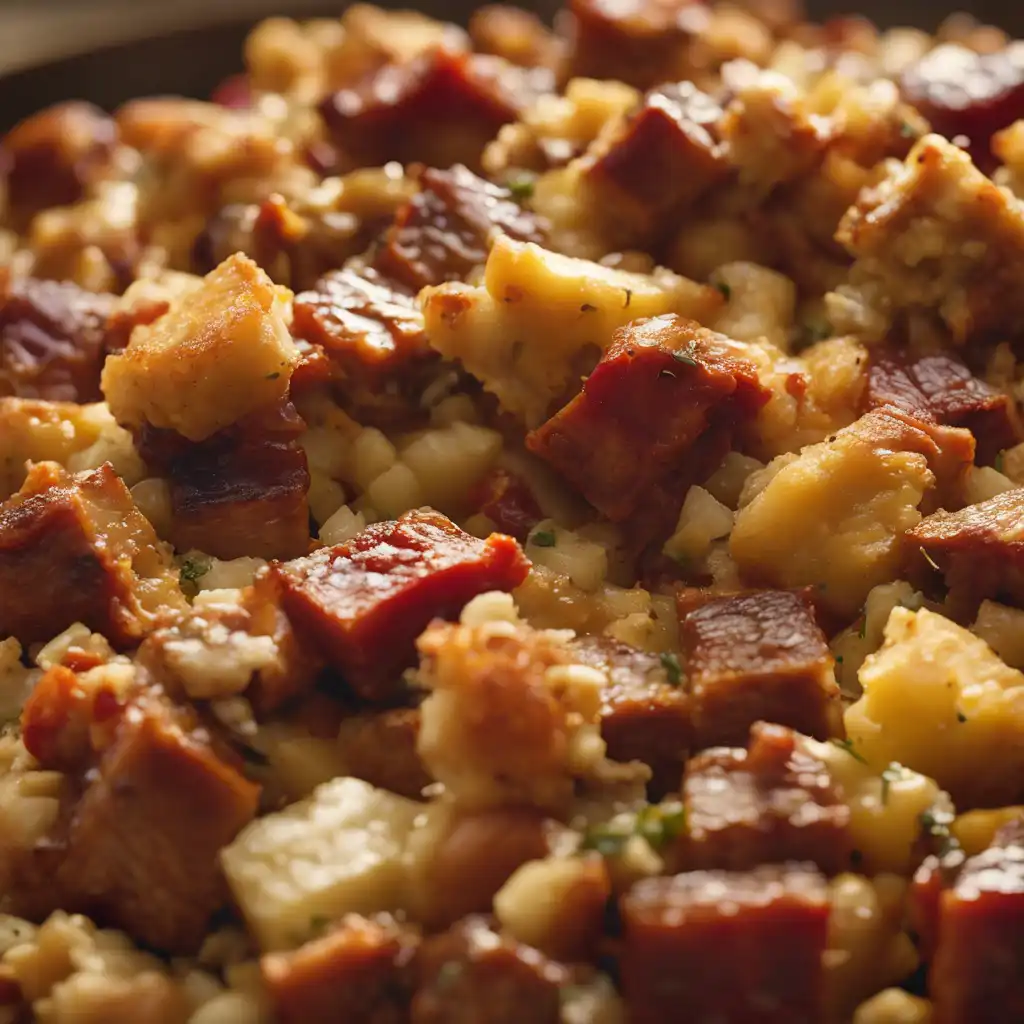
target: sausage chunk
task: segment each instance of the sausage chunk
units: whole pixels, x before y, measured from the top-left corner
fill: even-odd
[[[485,261],[495,230],[525,242],[543,242],[544,234],[537,216],[525,210],[513,200],[511,192],[482,179],[463,166],[457,165],[448,170],[424,169],[420,175],[421,190],[398,211],[393,224],[385,234],[383,245],[375,260],[375,265],[382,273],[414,291],[449,280],[463,279],[472,269]]]
[[[495,933],[484,918],[468,917],[445,932],[426,940],[420,948],[415,963],[416,990],[412,1002],[411,1024],[523,1024],[557,1024],[560,1018],[560,986],[570,981],[570,973],[564,966],[549,960],[536,950]]]
[[[408,994],[404,991],[406,967],[415,950],[415,937],[386,916],[373,920],[349,914],[325,936],[311,940],[295,951],[266,954],[261,960],[261,975],[280,1024],[397,1024],[406,1019],[403,1003],[408,1003]]]
[[[641,760],[652,768],[651,793],[657,797],[677,788],[692,745],[691,699],[680,678],[670,680],[666,665],[659,656],[610,639],[595,637],[581,637],[570,645],[575,661],[602,670],[608,676],[608,685],[603,693],[601,715],[601,733],[607,745],[608,758],[622,762]]]
[[[48,640],[75,622],[82,622],[120,647],[133,646],[152,628],[158,612],[186,607],[169,549],[159,541],[152,527],[136,508],[126,487],[107,463],[99,469],[72,476],[55,463],[36,463],[19,492],[0,506],[0,630],[26,643]]]
[[[1003,449],[1013,446],[1020,439],[1018,418],[1009,396],[980,380],[958,359],[948,354],[933,354],[912,361],[890,353],[875,358],[869,370],[866,397],[869,408],[892,405],[925,423],[932,422],[969,429],[975,437],[979,454],[984,461]]]
[[[461,163],[477,169],[483,149],[502,125],[515,119],[537,93],[551,90],[553,77],[542,69],[519,69],[494,56],[463,53],[439,46],[406,63],[383,66],[352,87],[346,87],[326,98],[320,106],[321,115],[334,140],[349,157],[371,167],[394,160],[404,163],[419,161],[436,168]]]
[[[745,1024],[816,1024],[824,1018],[824,981],[822,957],[827,941],[829,910],[825,879],[806,865],[786,865],[742,873],[693,871],[672,877],[650,878],[635,884],[622,900],[624,947],[620,964],[622,987],[632,1023],[657,1024],[678,1019],[683,1006],[687,1020]]]
[[[14,277],[0,293],[0,393],[29,398],[86,403],[101,400],[100,377],[104,356],[105,324],[116,300],[110,294],[86,292],[74,283]]]
[[[791,591],[765,590],[711,600],[681,616],[680,633],[693,698],[693,721],[697,749],[720,745],[744,745],[752,724],[760,720],[779,723],[823,740],[832,734],[839,712],[839,691],[834,678],[832,656],[809,602]]]
[[[673,473],[711,424],[730,423],[753,416],[770,397],[736,343],[675,314],[634,321],[621,328],[577,397],[527,437],[527,446],[573,483],[596,509],[619,522],[635,513],[653,489]]]
[[[496,533],[485,541],[470,537],[438,512],[413,510],[396,520],[373,525],[345,544],[320,550],[307,557],[271,567],[282,588],[283,606],[298,630],[307,634],[361,697],[383,700],[398,684],[400,671],[414,661],[414,640],[434,617],[456,615],[470,598],[490,590],[512,590],[524,580],[530,566],[516,541]]]
[[[1024,1018],[1024,824],[1016,821],[1000,830],[991,848],[967,860],[953,885],[941,895],[938,945],[929,976],[929,984],[935,1007],[935,1024],[991,1024]]]
[[[545,516],[526,481],[504,469],[494,468],[481,479],[470,495],[469,506],[475,508],[493,522],[500,531],[524,543],[534,528]]]
[[[688,763],[683,788],[688,828],[683,857],[689,867],[704,869],[751,870],[762,863],[778,863],[791,860],[813,862],[823,873],[833,875],[850,866],[849,810],[823,763],[802,749],[793,730],[761,723],[755,726],[748,750],[721,748],[706,751]]]

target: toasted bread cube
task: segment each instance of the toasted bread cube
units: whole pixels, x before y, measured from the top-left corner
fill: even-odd
[[[932,777],[951,794],[959,809],[1000,806],[1021,801],[1024,790],[1024,674],[1004,664],[983,641],[951,621],[925,609],[916,612],[895,607],[886,626],[884,647],[866,660],[859,673],[865,694],[845,712],[846,730],[856,752],[878,770],[894,760]]]
[[[137,327],[124,353],[110,357],[103,370],[102,387],[111,410],[121,424],[137,428],[145,424],[172,429],[192,441],[200,441],[262,407],[282,400],[299,356],[284,319],[282,295],[262,270],[248,258],[237,253],[207,275],[202,289],[175,302],[169,311],[151,325]]]
[[[675,312],[701,321],[723,304],[718,291],[662,270],[650,275],[632,273],[548,251],[536,245],[498,237],[485,264],[484,284],[478,287],[449,282],[420,294],[430,343],[442,356],[460,361],[508,411],[533,427],[545,417],[551,403],[570,387],[587,350],[605,351],[616,329],[635,319]]]
[[[221,854],[221,862],[233,894],[263,950],[288,949],[308,940],[316,931],[318,920],[338,918],[349,913],[369,914],[401,909],[405,903],[406,869],[403,860],[406,843],[422,805],[350,778],[339,778],[318,787],[309,798],[251,823]]]
[[[160,611],[185,609],[186,604],[168,547],[158,539],[152,527],[133,504],[129,491],[107,463],[97,470],[71,476],[56,463],[40,463],[34,466],[20,492],[0,507],[0,631],[14,635],[23,642],[45,641],[78,621],[120,646],[134,645],[151,629]]]

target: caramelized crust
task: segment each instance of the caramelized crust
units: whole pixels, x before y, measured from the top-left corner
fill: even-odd
[[[396,708],[356,715],[343,719],[336,739],[348,774],[368,782],[373,785],[412,799],[421,799],[425,788],[432,780],[424,766],[417,749],[421,718],[419,708]]]
[[[692,704],[688,687],[679,679],[671,683],[661,657],[616,641],[597,637],[581,637],[570,645],[574,660],[605,672],[609,682],[602,696],[601,733],[607,745],[608,757],[618,762],[641,761],[652,768],[651,794],[657,796],[678,788],[683,768],[693,743]]]
[[[298,630],[315,643],[356,692],[369,699],[384,699],[398,687],[400,671],[414,661],[414,640],[433,618],[456,615],[470,598],[490,590],[511,590],[525,578],[529,565],[516,541],[496,533],[485,541],[467,535],[438,512],[413,510],[394,521],[375,524],[345,544],[317,551],[307,557],[272,566],[272,572],[282,588],[284,608]]]
[[[261,975],[279,1024],[399,1024],[406,1019],[405,1005],[408,1001],[406,967],[415,950],[415,936],[385,917],[373,920],[350,914],[323,937],[312,940],[294,951],[267,954],[260,961]]]
[[[753,728],[749,750],[721,748],[709,750],[688,762],[683,788],[688,828],[681,855],[686,866],[699,869],[752,870],[761,864],[801,860],[815,864],[824,874],[833,875],[850,867],[849,811],[823,763],[801,749],[796,735],[788,728],[760,723]]]
[[[421,190],[398,211],[375,258],[375,266],[385,275],[414,291],[449,280],[463,280],[471,270],[485,261],[494,232],[499,231],[520,241],[541,243],[545,240],[541,223],[536,215],[526,211],[513,200],[510,192],[479,177],[460,164],[448,170],[426,168],[419,174]]]
[[[817,1024],[825,1017],[822,955],[826,947],[829,913],[825,880],[806,865],[788,865],[741,873],[695,871],[671,877],[650,878],[635,884],[621,902],[625,946],[620,961],[621,982],[631,1020],[637,1024],[657,1024],[676,1019],[681,1005],[690,1019],[754,1022],[758,1024]]]
[[[628,518],[687,457],[687,453],[712,423],[727,423],[753,416],[770,396],[760,385],[754,367],[743,358],[741,346],[686,319],[672,314],[633,322],[620,329],[578,396],[527,438],[527,446],[573,483],[597,509],[616,522]]]
[[[26,643],[48,640],[75,622],[82,622],[120,647],[134,645],[151,629],[159,611],[183,608],[185,603],[169,552],[133,503],[127,489],[108,464],[97,470],[72,476],[55,463],[36,464],[19,492],[0,507],[0,622],[3,630]]]
[[[427,939],[421,946],[414,963],[416,989],[411,1008],[411,1024],[470,1024],[481,1020],[491,1024],[556,1024],[560,1019],[559,987],[572,979],[569,970],[533,949],[495,932],[484,918],[470,917],[461,921],[442,934]]]
[[[0,289],[0,393],[29,398],[86,403],[100,400],[100,375],[104,358],[105,324],[115,301],[112,295],[84,291],[73,283],[14,277]]]
[[[697,749],[720,745],[744,745],[751,725],[760,720],[778,723],[823,740],[833,733],[839,714],[839,691],[834,679],[832,655],[809,602],[802,596],[788,591],[763,590],[711,600],[681,615],[680,631],[693,700],[693,724]]]
[[[528,106],[534,95],[551,89],[552,77],[539,69],[523,70],[491,56],[458,52],[439,46],[407,63],[386,64],[352,87],[343,88],[323,101],[319,110],[330,133],[345,153],[363,165],[379,165],[394,159],[406,164],[419,161],[434,167],[448,167],[458,163],[478,168],[482,150],[502,125],[515,119],[520,110]]]

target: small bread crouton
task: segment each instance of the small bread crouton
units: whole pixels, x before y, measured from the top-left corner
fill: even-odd
[[[421,657],[420,681],[433,692],[422,704],[418,749],[427,768],[455,802],[469,808],[525,804],[559,813],[566,809],[575,778],[591,774],[604,759],[605,746],[599,735],[600,705],[606,677],[598,670],[573,663],[563,634],[499,621],[470,626],[435,623],[418,640]]]
[[[386,914],[369,919],[351,913],[322,937],[314,938],[293,952],[268,953],[260,961],[261,975],[280,1024],[359,1024],[372,1021],[398,1021],[402,1003],[402,972],[415,950],[415,933],[399,926]]]
[[[574,376],[591,368],[595,356],[609,347],[615,330],[636,319],[673,312],[701,321],[722,305],[721,293],[661,269],[650,275],[632,273],[551,252],[536,245],[499,237],[490,251],[482,287],[451,283],[424,290],[421,297],[430,344],[446,358],[456,359],[498,398],[503,408],[533,427],[545,418],[553,401],[572,389]]]
[[[132,646],[151,630],[159,613],[183,609],[185,604],[169,548],[158,539],[152,527],[135,506],[127,489],[108,463],[97,470],[72,476],[55,463],[35,464],[21,490],[0,507],[0,629],[25,643],[48,640],[75,622],[81,622],[121,646]]]
[[[341,777],[319,786],[308,799],[251,822],[220,854],[221,863],[236,900],[264,951],[292,948],[315,935],[324,918],[331,920],[349,913],[369,914],[401,909],[405,902],[407,868],[403,859],[406,843],[423,805],[373,787],[359,780]]]
[[[924,609],[917,612],[898,607],[890,614],[884,647],[866,660],[859,673],[865,694],[846,711],[845,722],[852,749],[878,770],[894,760],[933,778],[951,794],[958,808],[997,807],[1022,800],[1024,793],[1024,674],[1004,664],[984,642],[948,619]]]
[[[957,467],[964,471],[973,459],[973,443],[968,432],[946,428],[941,440],[951,442],[946,452],[922,426],[888,408],[873,411],[824,442],[804,448],[798,457],[784,456],[772,464],[778,469],[760,493],[739,511],[730,540],[731,553],[745,577],[781,588],[816,586],[823,605],[852,619],[872,588],[899,576],[903,536],[921,521],[920,502],[935,485],[937,477],[946,477]]]
[[[1024,205],[1007,190],[996,185],[975,167],[968,153],[934,133],[919,140],[906,160],[875,188],[865,189],[840,224],[836,237],[856,259],[849,282],[828,298],[833,326],[878,338],[903,314],[929,314],[939,317],[959,344],[983,332],[1017,332],[1024,323],[1024,294],[1018,284],[1024,269]]]
[[[265,274],[248,258],[236,253],[205,277],[203,289],[180,299],[150,326],[138,326],[123,354],[111,356],[104,367],[102,385],[112,412],[121,424],[137,428],[145,424],[172,429],[192,441],[200,441],[263,406],[272,405],[285,395],[298,355],[284,319],[282,295]]]
[[[907,536],[907,555],[924,571],[924,559],[932,567],[937,566],[944,572],[953,605],[959,612],[973,613],[982,599],[1005,595],[1017,603],[1024,601],[1024,539],[1021,535],[1021,523],[1024,516],[1024,488],[1016,488],[955,512],[940,510],[925,518]]]

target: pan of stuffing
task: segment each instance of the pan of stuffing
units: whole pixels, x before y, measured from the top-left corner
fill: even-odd
[[[1024,43],[985,21],[920,4],[914,29],[801,10],[794,0],[571,0],[550,19],[513,6],[481,6],[460,22],[355,3],[339,16],[198,29],[20,71],[1,85],[0,222],[0,1024],[1015,1024],[1024,1018],[1024,420]]]

